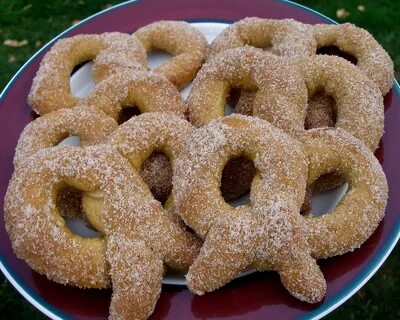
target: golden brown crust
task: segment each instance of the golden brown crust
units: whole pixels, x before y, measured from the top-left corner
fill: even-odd
[[[208,45],[207,40],[201,32],[186,22],[182,21],[157,21],[138,29],[134,34],[141,42],[148,53],[155,49],[159,49],[163,50],[175,56],[164,64],[154,69],[154,72],[162,74],[178,88],[180,89],[184,87],[195,77],[203,62]]]
[[[93,104],[118,121],[123,108],[136,107],[141,113],[152,112],[169,112],[184,118],[186,111],[186,104],[182,99],[177,89],[163,75],[150,72],[134,72],[134,73],[127,71],[112,76],[98,84],[84,101],[85,104]],[[157,155],[154,160],[148,159],[144,164],[142,171],[142,177],[145,177],[147,183],[157,199],[162,200],[168,196],[171,188],[171,177],[168,168],[168,163],[161,155]]]
[[[308,236],[313,256],[317,258],[325,258],[346,253],[359,247],[364,241],[370,237],[384,216],[387,201],[388,189],[385,175],[378,161],[370,150],[361,142],[342,129],[321,128],[307,131],[301,138],[304,148],[309,160],[308,185],[312,184],[317,178],[326,173],[334,171],[339,172],[349,184],[348,192],[341,200],[335,209],[328,214],[314,217],[308,216],[304,218],[306,223]]]
[[[322,274],[315,261],[311,258],[306,239],[303,234],[304,226],[298,213],[304,197],[307,163],[300,144],[285,133],[260,119],[238,115],[218,119],[199,129],[187,140],[181,154],[175,162],[173,179],[174,187],[173,192],[174,202],[183,220],[201,236],[205,241],[200,253],[189,270],[187,277],[187,285],[194,292],[199,294],[216,289],[230,281],[248,266],[252,265],[259,270],[271,269],[279,271],[283,283],[290,293],[300,299],[312,303],[320,301],[325,294],[326,284]],[[219,183],[224,164],[231,158],[242,154],[253,160],[258,172],[253,183],[250,196],[252,204],[234,209],[223,200],[219,190]]]
[[[71,95],[70,84],[70,76],[75,66],[92,59],[94,63],[93,70],[93,77],[95,81],[100,81],[112,74],[127,68],[131,70],[145,70],[146,66],[146,59],[144,49],[136,38],[126,34],[114,32],[97,35],[93,34],[79,35],[59,40],[44,57],[32,84],[28,99],[29,104],[35,112],[41,115],[61,108],[71,108],[76,106],[80,99]]]
[[[133,240],[117,234],[114,234],[107,238],[107,257],[111,267],[110,271],[113,287],[113,292],[110,307],[110,312],[109,319],[147,319],[153,312],[157,301],[161,292],[161,283],[164,271],[163,262],[158,255],[153,252],[144,242],[136,239]]]
[[[357,58],[357,67],[378,86],[383,96],[392,88],[394,77],[394,67],[393,62],[388,54],[384,49],[373,37],[369,32],[350,23],[336,25],[318,24],[313,26],[313,35],[316,41],[318,48],[329,46],[336,46],[341,50]]]

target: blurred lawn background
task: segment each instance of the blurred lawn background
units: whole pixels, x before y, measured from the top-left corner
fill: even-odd
[[[40,1],[0,0],[0,91],[28,58],[55,36],[73,24],[86,17],[119,2],[102,0],[94,1],[74,1],[66,0]],[[297,2],[316,10],[330,17],[339,22],[351,22],[370,31],[389,53],[395,62],[396,78],[400,80],[400,1],[382,0],[378,1],[368,0],[336,0],[332,1],[302,0]],[[327,317],[327,319],[400,319],[400,252],[397,247],[380,270],[359,292],[342,306]],[[0,319],[44,319],[43,315],[22,298],[11,286],[4,277],[0,274]]]

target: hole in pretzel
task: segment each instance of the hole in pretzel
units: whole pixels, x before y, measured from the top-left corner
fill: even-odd
[[[71,72],[70,76],[74,75],[77,71],[83,67],[88,63],[92,61],[93,60],[86,60],[88,61],[83,61],[83,62],[78,64],[74,66],[73,70]]]
[[[147,58],[148,67],[151,69],[154,69],[164,64],[174,56],[164,50],[156,49],[155,49],[148,53]]]
[[[357,64],[357,58],[350,54],[343,51],[339,48],[336,46],[325,46],[317,49],[316,53],[322,55],[329,55],[338,56],[345,59],[355,65]]]
[[[172,190],[172,168],[169,159],[165,154],[161,152],[155,151],[142,163],[141,170],[140,174],[145,183],[147,184],[155,199],[162,203],[164,205]]]
[[[337,111],[336,102],[334,98],[329,95],[323,90],[319,90],[313,95],[308,98],[308,105],[306,117],[305,122],[305,130],[316,128],[323,127],[334,127],[336,123],[337,117]]]
[[[75,234],[79,235],[83,237],[88,238],[100,237],[102,234],[94,229],[86,218],[82,203],[83,192],[82,191],[69,186],[65,186],[58,191],[56,198],[56,206],[61,215],[64,219],[68,228]]]
[[[348,188],[348,183],[340,173],[334,171],[334,172],[327,173],[321,176],[308,188],[301,212],[303,214],[313,216],[321,216],[333,211],[347,192]]]
[[[252,182],[256,172],[256,169],[253,161],[247,157],[243,155],[243,156],[236,157],[229,160],[226,164],[222,172],[220,189],[223,199],[234,207],[247,204],[250,202],[249,194]]]
[[[141,114],[141,112],[137,106],[124,106],[118,116],[117,122],[119,125],[127,121],[131,118],[135,116],[137,116]]]
[[[228,114],[236,113],[251,116],[253,113],[252,107],[255,94],[257,90],[248,90],[234,87],[230,90],[225,109],[225,115],[230,115]]]
[[[72,135],[74,136],[68,136],[64,138],[56,144],[54,145],[65,145],[76,146],[80,146],[81,144],[81,140],[79,136],[78,136]]]
[[[75,66],[71,73],[70,80],[70,87],[72,95],[78,98],[83,98],[87,97],[90,91],[95,87],[95,83],[93,79],[92,72],[93,62],[89,60],[81,63]]]

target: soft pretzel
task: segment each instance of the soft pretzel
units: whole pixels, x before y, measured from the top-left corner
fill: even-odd
[[[171,59],[162,65],[154,69],[154,72],[162,74],[178,88],[180,89],[184,87],[195,77],[203,62],[208,45],[207,40],[201,32],[186,22],[182,21],[157,21],[138,29],[134,34],[141,42],[148,53],[155,49],[161,49],[173,55]]]
[[[175,205],[183,220],[201,236],[205,241],[199,255],[190,268],[186,278],[188,287],[194,292],[200,294],[216,289],[230,281],[240,272],[251,265],[260,270],[271,269],[279,272],[282,282],[290,293],[301,300],[313,303],[320,301],[325,294],[326,284],[324,278],[315,261],[311,257],[304,231],[302,219],[298,213],[304,197],[307,167],[306,159],[299,142],[263,120],[239,115],[234,115],[218,119],[199,129],[186,141],[183,151],[175,162],[173,180],[174,184],[173,195]],[[219,190],[221,174],[225,163],[231,158],[244,154],[254,161],[257,171],[250,196],[252,204],[234,209],[223,200]]]
[[[173,260],[190,265],[197,253],[198,243],[193,236],[185,232],[169,216],[164,214],[161,204],[155,201],[147,187],[126,159],[122,157],[116,149],[108,145],[89,146],[85,149],[66,146],[60,146],[40,151],[30,158],[30,162],[17,168],[10,182],[5,199],[5,216],[6,228],[12,242],[13,248],[18,257],[25,260],[34,270],[57,282],[85,287],[99,288],[109,286],[111,274],[113,290],[110,312],[112,319],[145,319],[152,313],[160,292],[164,261]],[[83,238],[71,232],[58,212],[54,202],[58,189],[64,185],[68,185],[86,192],[100,190],[105,196],[104,205],[100,215],[105,231],[104,238]]]
[[[303,128],[305,115],[305,108],[307,101],[307,94],[305,86],[301,79],[299,74],[284,61],[271,55],[266,54],[259,49],[248,47],[242,47],[225,51],[204,65],[196,78],[191,92],[188,99],[189,119],[197,127],[202,126],[225,113],[225,100],[231,88],[239,87],[248,90],[258,89],[254,97],[251,92],[253,104],[248,105],[251,109],[245,114],[254,114],[290,132],[294,132]],[[223,176],[222,189],[225,199],[230,200],[236,199],[248,191],[254,172],[245,160],[239,160],[234,163],[229,162]],[[242,90],[242,96],[250,96],[248,92]]]
[[[112,133],[107,143],[115,147],[129,162],[138,173],[145,159],[155,151],[162,151],[168,158],[172,166],[181,149],[183,139],[192,133],[193,127],[186,121],[177,116],[164,113],[146,113],[131,119],[123,124],[116,130]],[[90,222],[99,230],[105,232],[99,214],[102,205],[98,203],[102,200],[102,195],[97,192],[95,194],[85,193],[83,199],[83,206]],[[183,260],[177,260],[176,256],[172,253],[165,260],[172,269],[184,270],[188,268],[191,261]],[[165,215],[169,215],[167,209],[172,206],[172,200],[170,196],[166,204]],[[164,250],[161,247],[157,250]],[[179,248],[173,249],[178,250]]]
[[[324,47],[335,46],[346,53],[353,55],[357,60],[357,67],[378,86],[383,96],[392,88],[394,77],[394,67],[393,62],[388,54],[378,42],[373,37],[369,32],[350,23],[336,25],[318,24],[313,26],[313,34],[318,48]]]
[[[35,112],[41,115],[61,108],[72,108],[81,100],[71,94],[70,83],[70,76],[75,66],[80,64],[89,60],[93,60],[94,64],[92,74],[95,81],[98,82],[115,73],[127,68],[131,70],[145,70],[146,66],[146,59],[145,52],[139,41],[135,38],[127,34],[113,32],[115,33],[93,34],[79,35],[59,40],[44,57],[41,63],[38,71],[33,81],[31,89],[28,98],[28,102]]]
[[[317,258],[325,258],[346,253],[357,248],[371,236],[384,216],[388,194],[388,188],[386,178],[381,166],[371,151],[360,141],[342,129],[322,128],[307,131],[300,139],[309,161],[308,178],[308,186],[324,174],[332,172],[337,172],[344,176],[349,185],[347,192],[333,211],[321,216],[304,216],[307,229],[308,237],[313,256]]]
[[[317,55],[297,62],[298,67],[307,87],[309,96],[313,96],[317,92],[322,89],[335,100],[337,112],[335,127],[344,129],[363,142],[373,151],[377,148],[379,142],[383,134],[384,120],[384,112],[383,99],[379,90],[373,82],[355,66],[343,59],[335,56]]]

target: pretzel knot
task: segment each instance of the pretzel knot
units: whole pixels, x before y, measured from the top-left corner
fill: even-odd
[[[199,255],[189,269],[187,276],[187,285],[193,291],[199,294],[217,289],[231,280],[239,273],[250,266],[260,270],[271,269],[279,272],[282,282],[289,292],[303,301],[318,302],[323,298],[326,288],[325,280],[316,262],[311,256],[301,217],[298,213],[303,200],[307,174],[307,162],[300,143],[263,120],[239,115],[235,115],[219,119],[197,130],[187,141],[179,158],[175,161],[173,182],[174,182],[173,196],[177,210],[186,223],[196,231],[205,241]],[[232,157],[243,155],[253,160],[257,171],[250,194],[251,204],[234,209],[224,201],[219,191],[221,173],[225,163]]]
[[[135,169],[127,151],[128,160],[124,157],[123,148],[116,142],[83,148],[60,146],[40,150],[22,165],[17,167],[10,182],[5,199],[5,214],[6,228],[17,256],[25,260],[36,271],[57,282],[83,287],[100,288],[110,286],[110,275],[113,288],[113,295],[110,308],[110,318],[147,318],[153,311],[160,292],[165,263],[176,269],[185,269],[192,263],[199,250],[200,244],[193,234],[186,232],[177,219],[167,212],[153,196]],[[84,238],[71,232],[60,215],[55,202],[58,191],[67,186],[75,188],[88,194],[99,193],[102,197],[102,204],[97,213],[104,237]],[[178,117],[171,116],[161,124],[162,115],[154,113],[135,118],[136,138],[141,140],[140,132],[148,138],[144,144],[137,143],[137,148],[161,148],[164,143],[172,155],[178,152],[180,138],[189,133],[192,127],[186,122]],[[164,137],[156,144],[150,137]],[[155,121],[159,123],[158,131],[153,129]],[[119,131],[129,127],[128,121]]]

